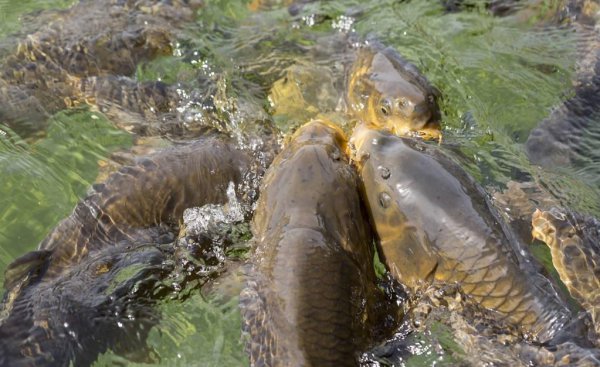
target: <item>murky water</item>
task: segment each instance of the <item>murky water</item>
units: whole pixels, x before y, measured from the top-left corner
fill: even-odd
[[[278,1],[256,12],[246,0],[206,0],[195,21],[187,24],[174,46],[173,55],[139,64],[136,75],[139,80],[178,83],[185,102],[178,107],[179,116],[190,127],[206,124],[234,134],[250,131],[262,121],[271,119],[284,132],[321,113],[335,112],[342,91],[345,51],[338,48],[339,40],[350,34],[360,40],[370,37],[395,48],[416,65],[441,92],[445,145],[460,156],[461,162],[486,188],[502,188],[509,180],[529,176],[539,180],[562,204],[600,217],[600,174],[597,161],[552,171],[531,166],[522,148],[530,130],[551,113],[551,109],[570,95],[581,35],[567,28],[542,24],[559,4],[549,0],[532,7],[527,18],[521,15],[493,17],[480,2],[460,12],[447,13],[439,1],[322,1],[295,8],[294,16]],[[83,108],[56,113],[41,138],[22,137],[0,124],[0,281],[5,267],[19,256],[35,248],[59,220],[67,216],[97,178],[102,167],[119,164],[112,154],[130,149],[135,137],[113,125],[103,113]],[[177,296],[158,302],[162,320],[150,333],[148,344],[153,351],[144,361],[166,366],[246,365],[236,293],[217,287],[203,296],[197,286],[190,286],[186,297]],[[32,1],[0,0],[0,55],[10,54],[17,40],[43,26],[39,19],[51,19],[53,10],[70,6],[72,1]],[[416,335],[413,345],[414,358],[408,358],[405,365],[452,365],[454,360],[444,360]],[[284,82],[283,77],[297,85],[296,95],[279,100],[269,92],[272,85]],[[109,352],[101,356],[96,365],[136,364]],[[600,148],[592,133],[583,139],[589,151]],[[247,250],[242,244],[234,257]],[[454,348],[450,340],[444,346]]]

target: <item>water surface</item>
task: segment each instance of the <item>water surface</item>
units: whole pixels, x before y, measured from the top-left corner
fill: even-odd
[[[444,141],[449,150],[460,153],[461,164],[485,187],[502,189],[507,181],[525,176],[537,178],[562,202],[577,210],[600,216],[600,171],[584,167],[543,170],[528,163],[523,146],[530,130],[549,114],[550,110],[571,94],[579,35],[567,28],[540,24],[557,6],[555,1],[547,1],[532,10],[528,19],[518,16],[494,17],[480,4],[460,12],[448,13],[439,1],[364,1],[342,0],[317,2],[297,8],[294,16],[278,2],[257,12],[250,10],[248,0],[206,0],[195,22],[189,24],[175,46],[173,55],[139,65],[137,79],[180,83],[184,92],[203,97],[180,107],[181,116],[191,125],[207,123],[234,134],[270,118],[284,132],[319,113],[335,111],[341,91],[343,68],[342,58],[327,41],[355,33],[359,40],[371,37],[395,48],[418,67],[442,93]],[[98,176],[100,167],[111,161],[111,154],[131,148],[135,137],[118,128],[100,112],[83,108],[58,113],[51,118],[47,132],[39,139],[24,139],[0,124],[0,280],[7,265],[18,256],[34,249],[59,220],[67,216]],[[159,302],[163,320],[151,333],[149,344],[158,358],[151,359],[158,365],[247,365],[240,333],[241,322],[235,295],[203,297],[195,287],[188,297],[175,297]],[[0,0],[0,55],[8,55],[22,35],[34,32],[42,26],[36,19],[52,18],[53,9],[68,7],[73,1],[30,1]],[[302,99],[294,99],[287,110],[277,109],[269,95],[271,86],[284,76],[295,78]],[[415,335],[414,359],[408,358],[405,365],[451,365],[453,361],[432,353],[426,342]],[[101,357],[96,365],[130,365],[126,359],[110,353]],[[599,149],[599,142],[592,140],[588,143]],[[455,348],[452,342],[447,342],[447,349]]]

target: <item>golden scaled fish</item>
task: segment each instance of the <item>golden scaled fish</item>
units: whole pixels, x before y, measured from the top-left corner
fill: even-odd
[[[399,137],[361,125],[355,129],[351,140],[367,206],[378,237],[380,254],[393,275],[402,283],[413,289],[432,282],[455,282],[461,285],[463,291],[483,306],[497,312],[502,319],[521,327],[524,332],[544,341],[550,340],[569,319],[569,311],[560,300],[546,279],[528,268],[527,260],[519,254],[520,245],[508,230],[486,198],[485,192],[464,170],[441,151],[438,147]]]

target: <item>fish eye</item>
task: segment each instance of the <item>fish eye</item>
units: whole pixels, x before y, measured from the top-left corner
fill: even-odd
[[[383,115],[388,116],[391,112],[391,104],[389,100],[387,99],[383,99],[380,106],[380,109],[383,114]]]

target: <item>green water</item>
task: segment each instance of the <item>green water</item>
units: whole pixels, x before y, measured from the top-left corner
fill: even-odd
[[[175,55],[139,65],[137,77],[142,80],[161,80],[168,83],[183,82],[191,89],[205,85],[216,86],[224,102],[237,101],[237,109],[226,103],[216,104],[216,115],[230,131],[252,123],[258,112],[272,112],[268,98],[269,86],[285,74],[289,67],[298,63],[310,64],[305,51],[317,47],[320,40],[345,30],[353,30],[361,37],[372,36],[397,50],[416,65],[441,92],[445,145],[459,146],[464,158],[464,165],[485,187],[501,187],[519,171],[527,172],[545,182],[568,199],[571,207],[600,216],[600,190],[597,185],[599,178],[568,169],[558,172],[546,172],[529,165],[522,146],[528,134],[571,90],[578,34],[560,28],[535,25],[556,7],[555,1],[544,1],[527,21],[515,16],[500,18],[491,16],[479,2],[469,11],[446,14],[439,1],[364,1],[338,0],[306,5],[300,14],[292,18],[285,7],[275,5],[258,13],[248,10],[248,0],[206,0],[195,22],[189,25],[176,46]],[[58,113],[52,118],[46,136],[36,141],[24,140],[0,124],[0,280],[7,265],[17,257],[34,249],[59,220],[67,216],[98,176],[99,162],[107,160],[113,152],[128,149],[132,144],[133,136],[116,128],[103,114],[83,109]],[[240,333],[240,318],[235,297],[227,300],[203,297],[197,294],[182,302],[163,301],[160,305],[164,320],[152,331],[149,343],[159,357],[157,365],[174,366],[247,365]],[[34,20],[42,9],[67,7],[72,1],[30,1],[0,0],[0,34],[7,49],[15,43],[10,34],[31,33],[40,26]],[[317,114],[305,107],[302,115],[273,118],[279,127],[286,130]],[[129,364],[126,360],[109,353],[100,357],[97,366]],[[431,365],[436,360],[417,355],[408,365]],[[329,68],[326,57],[319,67]],[[306,101],[317,100],[306,94]]]
[[[240,335],[241,318],[238,305],[238,296],[233,296],[227,300],[219,299],[207,299],[198,294],[188,299],[185,303],[166,303],[159,306],[160,310],[165,316],[159,327],[153,329],[148,339],[148,346],[152,349],[153,360],[156,365],[169,366],[236,366],[247,365],[243,341]],[[121,357],[109,353],[99,357],[94,366],[107,366],[120,365],[141,366],[148,365],[150,361],[133,363]]]
[[[68,7],[76,2],[72,0],[50,0],[46,1],[32,0],[17,1],[7,0],[2,0],[0,3],[0,35],[13,34],[20,31],[24,19],[25,17],[27,21],[35,23],[34,19],[39,16],[42,10],[47,10],[44,14],[51,18],[53,13],[60,9],[63,9]]]
[[[2,173],[2,182],[0,202],[0,221],[2,225],[0,232],[0,266],[3,270],[16,257],[36,248],[38,244],[59,220],[70,214],[76,202],[83,197],[97,176],[99,161],[104,159],[113,151],[129,147],[133,141],[130,135],[114,128],[110,122],[100,114],[94,113],[84,110],[74,110],[55,115],[52,119],[44,139],[31,143],[21,140],[7,129],[0,136],[0,169]],[[4,280],[3,271],[0,279]]]

